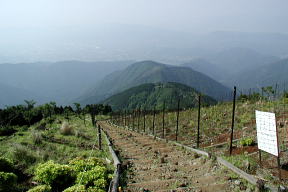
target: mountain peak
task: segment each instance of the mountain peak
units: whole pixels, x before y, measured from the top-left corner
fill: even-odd
[[[179,66],[172,66],[155,62],[156,61],[142,61],[133,64],[129,66],[123,70],[108,76],[100,83],[94,87],[93,92],[89,92],[82,96],[79,100],[82,104],[96,103],[107,98],[112,95],[119,93],[124,90],[143,84],[147,83],[166,82],[175,82],[183,84],[190,86],[194,88],[198,91],[217,99],[221,100],[225,98],[230,89],[229,89],[218,82],[203,74],[195,71],[187,67]]]
[[[164,66],[166,65],[152,60],[143,60],[145,61],[140,61],[133,64],[130,66],[140,66],[144,65],[149,66]]]

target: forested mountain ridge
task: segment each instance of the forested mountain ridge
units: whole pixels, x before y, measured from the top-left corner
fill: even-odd
[[[182,84],[171,82],[166,83],[153,83],[143,84],[136,87],[131,88],[122,92],[112,96],[102,102],[103,104],[107,104],[111,106],[115,110],[127,109],[129,110],[141,108],[140,109],[152,110],[154,107],[158,110],[162,109],[164,102],[167,109],[176,109],[178,100],[180,100],[180,108],[188,108],[197,106],[198,102],[198,97],[200,93],[194,89],[188,86]],[[204,105],[209,105],[218,103],[217,101],[208,96],[203,95],[201,100]]]
[[[229,89],[218,82],[207,76],[199,72],[195,71],[188,67],[176,66],[168,65],[151,61],[143,61],[132,64],[123,70],[113,73],[107,76],[92,89],[81,97],[76,100],[83,104],[97,103],[113,95],[130,88],[143,84],[147,83],[168,82],[175,82],[187,85],[194,88],[198,91],[205,94],[210,96],[216,99],[227,99],[226,96],[230,93],[230,89]]]

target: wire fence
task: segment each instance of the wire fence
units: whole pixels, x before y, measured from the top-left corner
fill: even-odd
[[[210,105],[201,99],[201,105],[199,109],[199,97],[195,95],[194,99],[190,102],[196,103],[194,108],[185,109],[180,99],[179,102],[179,114],[177,120],[178,106],[168,109],[163,103],[163,109],[153,110],[147,110],[139,108],[134,110],[130,110],[120,111],[113,113],[113,123],[119,125],[128,127],[135,131],[147,133],[170,140],[176,140],[180,143],[193,147],[197,147],[197,138],[199,137],[199,148],[213,148],[215,145],[215,151],[221,152],[217,146],[228,144],[231,138],[231,132],[232,122],[234,123],[233,142],[237,142],[246,138],[252,138],[256,143],[256,131],[255,110],[270,112],[274,112],[276,116],[279,133],[279,145],[282,152],[287,151],[288,147],[288,121],[286,120],[288,116],[288,99],[285,86],[274,85],[276,86],[267,87],[259,89],[243,89],[237,91],[237,98],[235,101],[235,116],[232,121],[233,109],[233,103],[230,101],[220,102],[216,105]],[[228,95],[233,100],[233,91]],[[199,136],[198,134],[198,125],[199,126]],[[200,117],[199,115],[200,108]]]

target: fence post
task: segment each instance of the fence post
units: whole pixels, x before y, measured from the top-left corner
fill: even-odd
[[[201,104],[201,94],[199,94],[198,99],[198,119],[197,134],[197,148],[199,148],[200,138],[200,118]]]
[[[261,169],[262,167],[262,162],[261,149],[258,149],[259,155],[259,163]]]
[[[101,136],[101,128],[99,124],[98,126],[98,140],[99,150],[102,150],[102,144],[101,139],[102,141]]]
[[[232,150],[233,134],[234,126],[235,114],[235,110],[236,94],[236,86],[234,86],[233,102],[233,105],[232,118],[231,132],[230,139],[230,149],[229,153],[230,155],[232,154]]]
[[[153,117],[152,130],[154,137],[155,135],[155,116],[156,114],[155,107],[154,105],[153,113]]]
[[[179,118],[179,111],[180,103],[180,99],[178,99],[177,112],[176,125],[176,143],[178,140],[178,132]]]
[[[164,133],[165,125],[165,102],[164,100],[163,106],[163,110],[162,123],[162,138],[166,137],[165,136],[165,131]]]

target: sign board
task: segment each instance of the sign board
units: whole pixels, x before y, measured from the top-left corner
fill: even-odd
[[[274,155],[278,157],[279,153],[278,152],[278,146],[277,135],[276,122],[275,113],[266,112],[258,111],[256,109],[256,120],[257,134],[258,148],[269,153]]]

